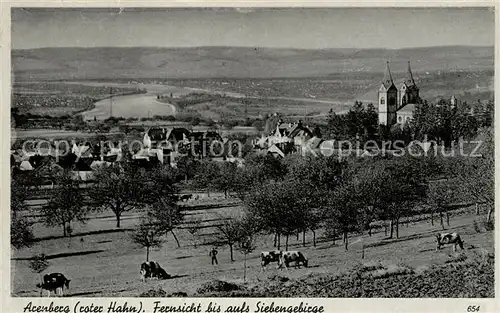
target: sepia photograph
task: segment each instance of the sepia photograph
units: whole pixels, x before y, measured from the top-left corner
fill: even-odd
[[[11,298],[166,298],[260,298],[256,312],[322,312],[308,298],[495,298],[495,154],[494,145],[495,7],[205,7],[11,7],[10,16],[10,202],[10,248],[9,261]],[[172,311],[156,302],[149,312],[196,312],[194,304]],[[272,298],[304,298],[296,311]],[[147,312],[130,310],[114,302],[111,312]],[[472,304],[462,312],[484,312]],[[36,312],[30,301],[23,311]]]

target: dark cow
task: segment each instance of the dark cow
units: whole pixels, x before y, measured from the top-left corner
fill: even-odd
[[[184,195],[180,196],[180,200],[182,201],[186,201],[191,199],[192,198],[192,194],[187,194],[189,195]]]
[[[300,264],[302,263],[305,267],[308,267],[308,261],[304,254],[299,251],[286,251],[282,253],[279,263],[279,268],[282,268],[283,265],[288,269],[290,263],[295,262],[295,266],[296,268],[300,268]]]
[[[261,264],[263,271],[267,265],[272,262],[274,262],[278,263],[278,267],[279,267],[279,263],[282,253],[282,251],[276,250],[274,251],[264,252],[261,252]]]
[[[437,246],[436,251],[441,249],[441,246],[447,245],[448,244],[453,245],[453,252],[457,251],[456,250],[456,246],[459,245],[462,250],[464,250],[464,241],[463,241],[458,233],[454,232],[455,233],[439,233],[436,235],[437,241]]]
[[[166,273],[166,271],[160,266],[158,262],[155,262],[151,261],[149,262],[145,262],[141,264],[141,268],[140,272],[141,276],[141,280],[144,281],[148,278],[165,279],[171,278],[170,277],[170,275]]]
[[[55,294],[57,294],[57,291],[60,290],[60,295],[63,296],[63,289],[65,285],[68,290],[69,286],[70,280],[66,278],[63,274],[59,273],[50,273],[52,274],[48,274],[44,275],[42,284],[37,284],[36,287],[44,289],[48,291],[48,297],[50,297],[50,294],[51,290]]]

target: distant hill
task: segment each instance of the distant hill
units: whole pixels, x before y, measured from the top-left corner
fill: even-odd
[[[170,48],[139,47],[121,48],[110,47],[88,48],[44,48],[12,51],[12,69],[15,80],[99,79],[114,78],[133,79],[146,78],[167,79],[190,78],[260,78],[325,77],[347,73],[382,73],[387,59],[391,62],[391,69],[396,75],[405,71],[409,59],[415,73],[424,72],[468,70],[466,71],[484,70],[493,71],[494,63],[494,47],[449,46],[445,47],[416,48],[395,50],[381,49],[333,49],[311,50],[271,48],[225,47]]]

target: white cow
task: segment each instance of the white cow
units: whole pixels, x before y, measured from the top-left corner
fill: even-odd
[[[436,235],[437,241],[437,246],[436,251],[441,249],[441,246],[447,245],[448,244],[453,245],[453,252],[457,251],[456,250],[456,246],[459,245],[462,250],[464,250],[464,243],[459,234],[455,232],[453,233],[439,233]]]

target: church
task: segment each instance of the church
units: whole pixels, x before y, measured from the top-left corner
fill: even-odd
[[[378,104],[379,124],[391,126],[397,123],[402,125],[412,119],[415,106],[422,102],[419,94],[419,89],[415,83],[409,61],[406,77],[398,89],[395,84],[392,77],[389,66],[389,62],[387,62],[383,81],[378,91]]]

